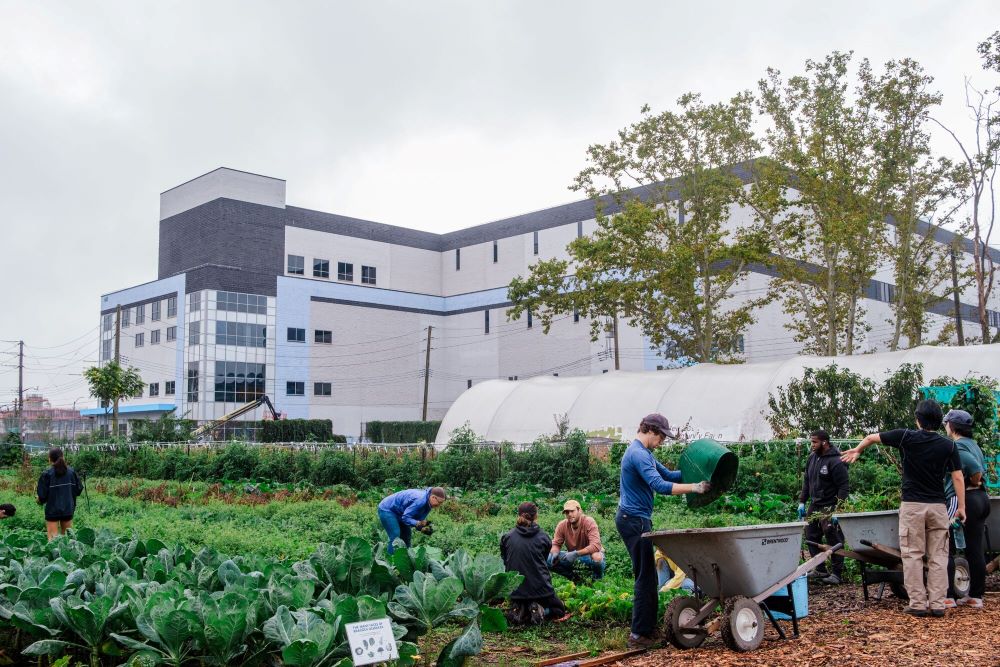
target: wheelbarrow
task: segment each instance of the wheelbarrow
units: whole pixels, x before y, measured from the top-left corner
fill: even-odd
[[[1000,497],[990,497],[990,513],[987,519],[985,527],[986,548],[987,560],[987,573],[992,573],[1000,568]]]
[[[860,565],[864,600],[869,602],[869,586],[880,585],[875,599],[881,600],[887,584],[896,597],[904,600],[909,599],[903,584],[902,558],[899,546],[898,523],[898,510],[839,514],[834,515],[843,534],[845,547],[840,550],[841,555],[858,561]],[[956,555],[953,585],[958,596],[962,596],[968,593],[970,581],[968,560]],[[826,550],[825,545],[817,545]]]
[[[787,613],[792,622],[794,636],[798,636],[798,619],[792,583],[832,556],[832,551],[820,553],[799,566],[804,521],[792,523],[736,527],[656,531],[644,534],[694,581],[697,597],[687,596],[674,598],[668,605],[664,619],[665,633],[671,644],[680,649],[696,648],[711,634],[719,629],[726,647],[738,651],[753,651],[763,642],[766,615],[782,639],[786,637],[773,612]],[[787,598],[770,598],[783,588],[787,589]],[[723,608],[721,616],[710,620],[719,605]]]

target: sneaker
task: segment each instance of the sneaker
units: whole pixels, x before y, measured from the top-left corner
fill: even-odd
[[[829,576],[827,572],[818,570],[812,570],[808,575],[808,580],[820,580],[828,576]]]
[[[944,599],[944,605],[945,609],[953,609],[957,608],[957,604],[955,599],[950,597]]]
[[[655,637],[646,637],[634,634],[630,634],[627,644],[629,649],[648,649],[656,647],[659,644],[659,640]]]
[[[545,619],[545,611],[541,604],[536,602],[532,602],[529,607],[529,617],[528,622],[532,625],[541,625]]]
[[[840,577],[834,574],[830,574],[820,580],[820,583],[832,585],[839,585],[843,582]]]
[[[956,601],[957,605],[966,607],[974,609],[983,609],[983,600],[980,598],[964,597]]]
[[[922,618],[929,616],[929,613],[927,609],[921,609],[910,607],[906,607],[902,612],[915,617]]]

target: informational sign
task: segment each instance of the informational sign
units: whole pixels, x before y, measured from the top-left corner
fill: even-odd
[[[345,628],[351,652],[351,658],[356,666],[396,660],[399,656],[396,642],[389,618],[384,618],[347,624]]]

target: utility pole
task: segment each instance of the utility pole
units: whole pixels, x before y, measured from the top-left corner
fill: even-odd
[[[24,400],[23,389],[23,372],[24,368],[23,363],[23,340],[19,340],[19,356],[18,371],[19,375],[18,392],[18,408],[17,412],[18,418],[18,436],[21,443],[25,443],[24,434],[23,405]]]
[[[958,279],[956,251],[955,244],[951,245],[951,268],[953,287],[954,311],[958,343],[959,346],[964,346],[964,339],[963,326],[960,308],[960,297]]]
[[[429,382],[430,364],[431,338],[432,326],[428,325],[427,330],[426,353],[425,359],[424,380],[423,407],[422,412],[422,421],[427,421]]]
[[[120,366],[120,343],[121,321],[121,307],[119,303],[116,308],[114,343],[114,359],[116,366]],[[118,422],[119,398],[116,396],[113,404],[112,437],[117,437],[118,433]]]
[[[618,323],[618,315],[616,310],[614,315],[612,327],[613,327],[614,351],[615,371],[620,370],[619,338]]]

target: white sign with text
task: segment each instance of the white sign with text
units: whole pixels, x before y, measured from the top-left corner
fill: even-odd
[[[399,653],[389,618],[384,618],[347,624],[345,627],[353,661],[356,666],[366,665],[398,659]]]

